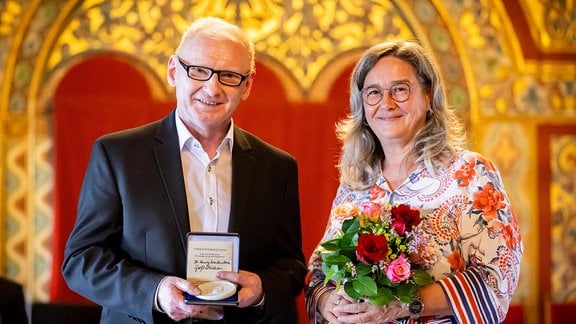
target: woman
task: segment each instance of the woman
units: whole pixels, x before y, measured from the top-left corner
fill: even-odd
[[[357,203],[364,201],[395,205],[404,204],[419,209],[422,218],[417,230],[428,235],[431,240],[419,254],[410,256],[410,261],[422,263],[435,280],[433,284],[421,286],[412,303],[408,304],[396,300],[384,306],[375,306],[370,303],[351,299],[342,289],[336,291],[334,282],[324,283],[320,244],[310,258],[306,303],[311,322],[350,323],[382,323],[387,321],[434,323],[495,323],[503,321],[518,281],[522,248],[518,224],[505,191],[498,171],[492,163],[478,153],[465,150],[463,129],[446,103],[444,85],[439,71],[420,44],[403,40],[396,40],[375,45],[364,53],[354,69],[350,86],[351,114],[337,125],[337,134],[343,145],[339,163],[340,185],[333,203],[334,207],[346,202]],[[332,214],[321,242],[334,238],[341,230],[342,221]]]

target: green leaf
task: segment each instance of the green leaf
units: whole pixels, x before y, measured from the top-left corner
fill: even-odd
[[[394,296],[393,292],[389,288],[383,287],[379,288],[378,287],[378,292],[376,296],[371,296],[368,298],[368,302],[376,306],[380,306],[389,304],[393,299],[394,301]]]
[[[399,300],[404,303],[409,304],[413,301],[413,298],[408,296],[403,295],[397,298],[399,299]]]
[[[398,284],[393,283],[384,273],[382,276],[379,276],[379,280],[378,282],[379,286],[384,286],[393,287],[397,285]]]
[[[360,263],[356,265],[356,273],[358,277],[364,276],[371,273],[372,266],[367,265],[363,263]]]
[[[413,296],[415,296],[417,292],[418,288],[418,286],[413,284],[401,284],[395,289],[396,295],[400,301],[404,302],[405,303],[411,303],[413,299]]]
[[[357,233],[359,228],[359,218],[357,217],[353,217],[353,218],[345,220],[343,223],[342,228],[343,233]]]
[[[331,239],[333,240],[326,241],[320,244],[320,246],[329,251],[337,251],[339,248],[339,243],[338,245],[339,239]]]
[[[324,262],[330,265],[334,265],[343,266],[347,263],[351,261],[347,256],[341,255],[328,255],[324,261]]]
[[[342,278],[344,276],[343,271],[338,268],[338,266],[330,266],[325,268],[323,264],[323,271],[326,275],[324,282],[325,285],[329,280],[333,280],[337,282],[339,282]]]
[[[348,257],[352,260],[355,260],[356,258],[356,247],[344,247],[346,248],[342,248],[339,252],[340,255],[344,255]]]
[[[356,277],[353,281],[352,279],[352,284],[354,288],[360,295],[365,296],[372,296],[377,294],[377,285],[375,281],[371,278],[367,276]]]
[[[341,248],[351,248],[351,247],[355,248],[355,246],[354,241],[357,235],[357,233],[353,232],[347,232],[349,233],[345,233],[340,239],[338,243],[338,247]]]
[[[337,281],[336,279],[336,285],[335,289],[337,292],[340,288],[341,282],[342,277],[340,276],[339,276]]]
[[[413,279],[416,284],[420,286],[434,283],[434,279],[433,278],[430,274],[423,270],[419,269],[415,270],[415,271],[413,275]]]
[[[347,281],[344,285],[344,290],[348,296],[356,300],[359,300],[364,296],[358,292],[354,289],[352,281]]]
[[[322,272],[328,277],[330,277],[332,272],[334,271],[331,266],[326,264],[327,263],[322,263]]]
[[[330,280],[330,278],[331,280],[333,275],[334,277],[335,272],[333,270],[326,271],[324,271],[326,274],[326,276],[325,276],[323,284],[326,285]]]

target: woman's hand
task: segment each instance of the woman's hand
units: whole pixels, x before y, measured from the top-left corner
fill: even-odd
[[[405,307],[405,304],[399,301],[394,301],[384,306],[375,306],[367,302],[359,301],[360,302],[341,303],[334,308],[334,312],[338,313],[337,322],[340,323],[351,323],[374,324],[386,322],[394,322],[400,318],[407,317],[410,315],[408,311]]]
[[[356,302],[350,298],[341,290],[341,294],[334,290],[331,290],[321,295],[318,304],[318,310],[323,318],[325,322],[329,322],[330,324],[347,323],[338,321],[338,317],[346,314],[335,310],[337,306],[348,304]]]
[[[318,305],[318,309],[324,320],[331,324],[346,323],[351,323],[374,324],[386,322],[393,322],[397,319],[410,316],[405,306],[405,304],[399,301],[394,301],[385,306],[375,306],[367,302],[361,301],[357,301],[351,298],[341,289],[338,291],[333,290],[322,295],[319,300]]]

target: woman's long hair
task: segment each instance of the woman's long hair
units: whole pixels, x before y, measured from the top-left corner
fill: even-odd
[[[431,106],[426,118],[425,125],[415,134],[415,143],[408,157],[418,163],[423,162],[431,173],[435,172],[463,146],[465,141],[464,130],[455,115],[454,111],[447,106],[443,81],[438,69],[433,63],[423,47],[415,42],[403,40],[394,40],[375,45],[364,52],[353,71],[350,83],[350,115],[336,124],[336,133],[338,138],[342,143],[342,149],[338,166],[340,173],[340,180],[341,184],[353,190],[364,190],[369,188],[381,174],[381,163],[386,159],[381,145],[375,134],[368,125],[364,112],[361,92],[367,74],[383,56],[394,56],[407,62],[415,68],[418,80],[423,89],[431,96]]]

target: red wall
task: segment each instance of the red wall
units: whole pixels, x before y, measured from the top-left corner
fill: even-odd
[[[55,218],[54,223],[52,280],[51,287],[51,301],[70,302],[81,301],[80,297],[68,290],[60,272],[65,243],[75,221],[77,202],[85,168],[88,162],[92,142],[98,137],[106,133],[138,125],[160,117],[169,112],[174,103],[159,103],[150,101],[150,92],[144,78],[132,67],[113,57],[94,57],[73,67],[61,81],[55,92],[54,101],[55,174],[54,205]]]
[[[102,134],[142,124],[161,117],[173,110],[174,102],[154,102],[144,78],[131,64],[113,56],[96,56],[86,60],[70,69],[57,88],[54,98],[55,176],[55,221],[53,278],[51,289],[51,299],[55,302],[88,302],[68,289],[60,274],[60,269],[65,241],[72,228],[76,214],[76,206],[84,171],[87,163],[92,142]],[[257,64],[257,73],[253,90],[249,99],[241,104],[234,118],[236,124],[254,133],[269,142],[293,154],[299,162],[300,195],[302,215],[304,252],[307,258],[322,235],[337,184],[337,173],[335,167],[338,151],[338,144],[334,132],[334,123],[345,115],[348,102],[348,77],[351,67],[335,81],[327,102],[319,103],[298,103],[288,102],[279,78],[263,65]],[[301,322],[305,319],[303,298],[299,297]]]

